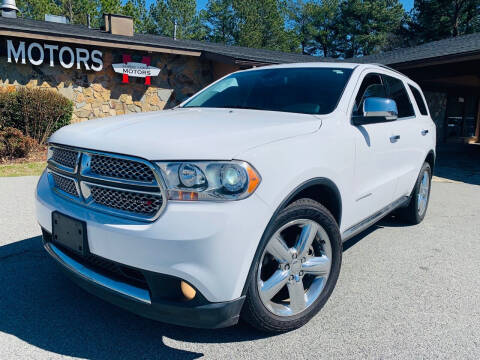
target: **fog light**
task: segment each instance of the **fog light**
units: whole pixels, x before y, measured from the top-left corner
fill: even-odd
[[[191,300],[195,297],[196,293],[196,290],[191,286],[185,282],[183,281],[181,281],[181,289],[182,293],[187,300]]]

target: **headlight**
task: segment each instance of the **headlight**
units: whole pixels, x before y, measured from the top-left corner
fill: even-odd
[[[261,180],[260,176],[250,164],[240,161],[217,161],[213,162],[201,161],[193,162],[158,162],[156,163],[161,169],[165,178],[168,192],[168,198],[171,200],[192,201],[201,200],[238,200],[246,198],[256,190]]]

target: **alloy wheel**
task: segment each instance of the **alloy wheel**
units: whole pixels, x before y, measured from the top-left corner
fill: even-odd
[[[417,210],[419,215],[422,216],[425,212],[427,207],[429,194],[430,182],[430,177],[428,171],[424,171],[420,185],[417,197]]]
[[[261,301],[268,310],[278,316],[291,316],[301,313],[314,303],[322,292],[328,279],[332,263],[332,249],[330,240],[328,235],[322,226],[313,220],[299,219],[290,222],[281,227],[269,240],[262,256],[257,275],[257,286]]]

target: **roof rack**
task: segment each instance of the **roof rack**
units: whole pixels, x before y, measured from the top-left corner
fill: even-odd
[[[406,75],[397,70],[386,65],[377,63],[372,64],[383,68],[394,72],[401,75]]]

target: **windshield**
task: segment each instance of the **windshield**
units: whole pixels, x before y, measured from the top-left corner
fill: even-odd
[[[353,70],[342,68],[310,68],[283,68],[248,71],[233,74],[210,86],[186,103],[183,107],[230,108],[252,109],[310,114],[329,114],[335,109],[348,80]]]

